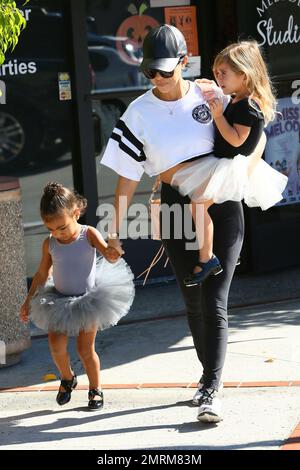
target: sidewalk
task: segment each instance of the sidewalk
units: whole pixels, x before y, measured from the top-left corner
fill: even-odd
[[[279,298],[295,297],[300,286],[300,268],[282,273],[254,277],[240,276],[235,278],[230,299],[229,323],[230,331],[227,358],[223,375],[225,386],[223,393],[224,421],[217,425],[203,425],[196,420],[197,408],[190,404],[200,372],[183,308],[182,300],[175,284],[157,287],[138,288],[133,310],[120,325],[97,335],[96,347],[101,359],[105,404],[103,412],[87,412],[87,378],[76,355],[74,341],[69,342],[73,366],[79,378],[79,387],[73,392],[71,402],[63,407],[56,405],[55,398],[59,381],[43,382],[44,374],[57,373],[50,357],[46,338],[36,336],[30,349],[23,353],[21,363],[10,368],[0,370],[0,388],[24,387],[18,390],[7,390],[0,394],[1,449],[181,449],[190,450],[213,449],[257,449],[261,450],[300,449],[300,300],[275,301]],[[251,307],[237,307],[247,303],[257,304]],[[262,304],[264,298],[271,302]]]

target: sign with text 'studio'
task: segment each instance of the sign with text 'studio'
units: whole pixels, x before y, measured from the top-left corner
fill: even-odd
[[[250,37],[256,39],[263,48],[266,54],[270,67],[271,74],[280,77],[289,77],[298,76],[300,72],[300,62],[299,58],[300,40],[300,0],[249,0],[246,2],[237,2],[239,29],[242,39],[247,39]]]

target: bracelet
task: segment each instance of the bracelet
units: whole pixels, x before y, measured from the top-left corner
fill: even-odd
[[[111,239],[115,240],[119,238],[119,233],[117,232],[110,232],[112,233],[108,233],[108,238]]]

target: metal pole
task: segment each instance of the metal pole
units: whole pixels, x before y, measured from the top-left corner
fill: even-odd
[[[86,2],[82,0],[68,0],[67,8],[70,21],[70,29],[71,49],[72,53],[71,62],[73,69],[71,73],[72,82],[73,118],[73,146],[72,150],[73,160],[73,171],[74,185],[76,190],[88,199],[88,207],[84,218],[84,222],[95,226],[97,222],[96,213],[98,199],[94,139],[93,121],[92,116],[91,91],[90,68],[87,39],[86,6]]]

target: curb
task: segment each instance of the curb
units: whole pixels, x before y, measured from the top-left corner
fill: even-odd
[[[193,383],[144,383],[122,384],[103,384],[102,389],[147,389],[151,388],[155,389],[172,388],[197,388],[197,383],[191,382]],[[263,382],[225,382],[223,386],[226,388],[263,388],[286,387],[300,387],[300,381],[267,381]],[[10,388],[0,388],[0,393],[29,392],[53,391],[57,390],[57,385],[41,385],[39,386],[16,387]],[[84,385],[78,385],[76,390],[88,390],[88,384]]]
[[[147,389],[184,388],[197,388],[197,383],[137,383],[133,384],[103,384],[102,389]],[[224,388],[264,388],[287,387],[300,387],[300,381],[266,381],[264,382],[228,382],[223,384]],[[33,392],[57,391],[58,384],[54,385],[30,386],[24,387],[4,388],[0,388],[0,393]],[[300,422],[291,434],[279,449],[283,451],[300,451]],[[88,390],[90,386],[86,385],[78,385],[75,390]]]

